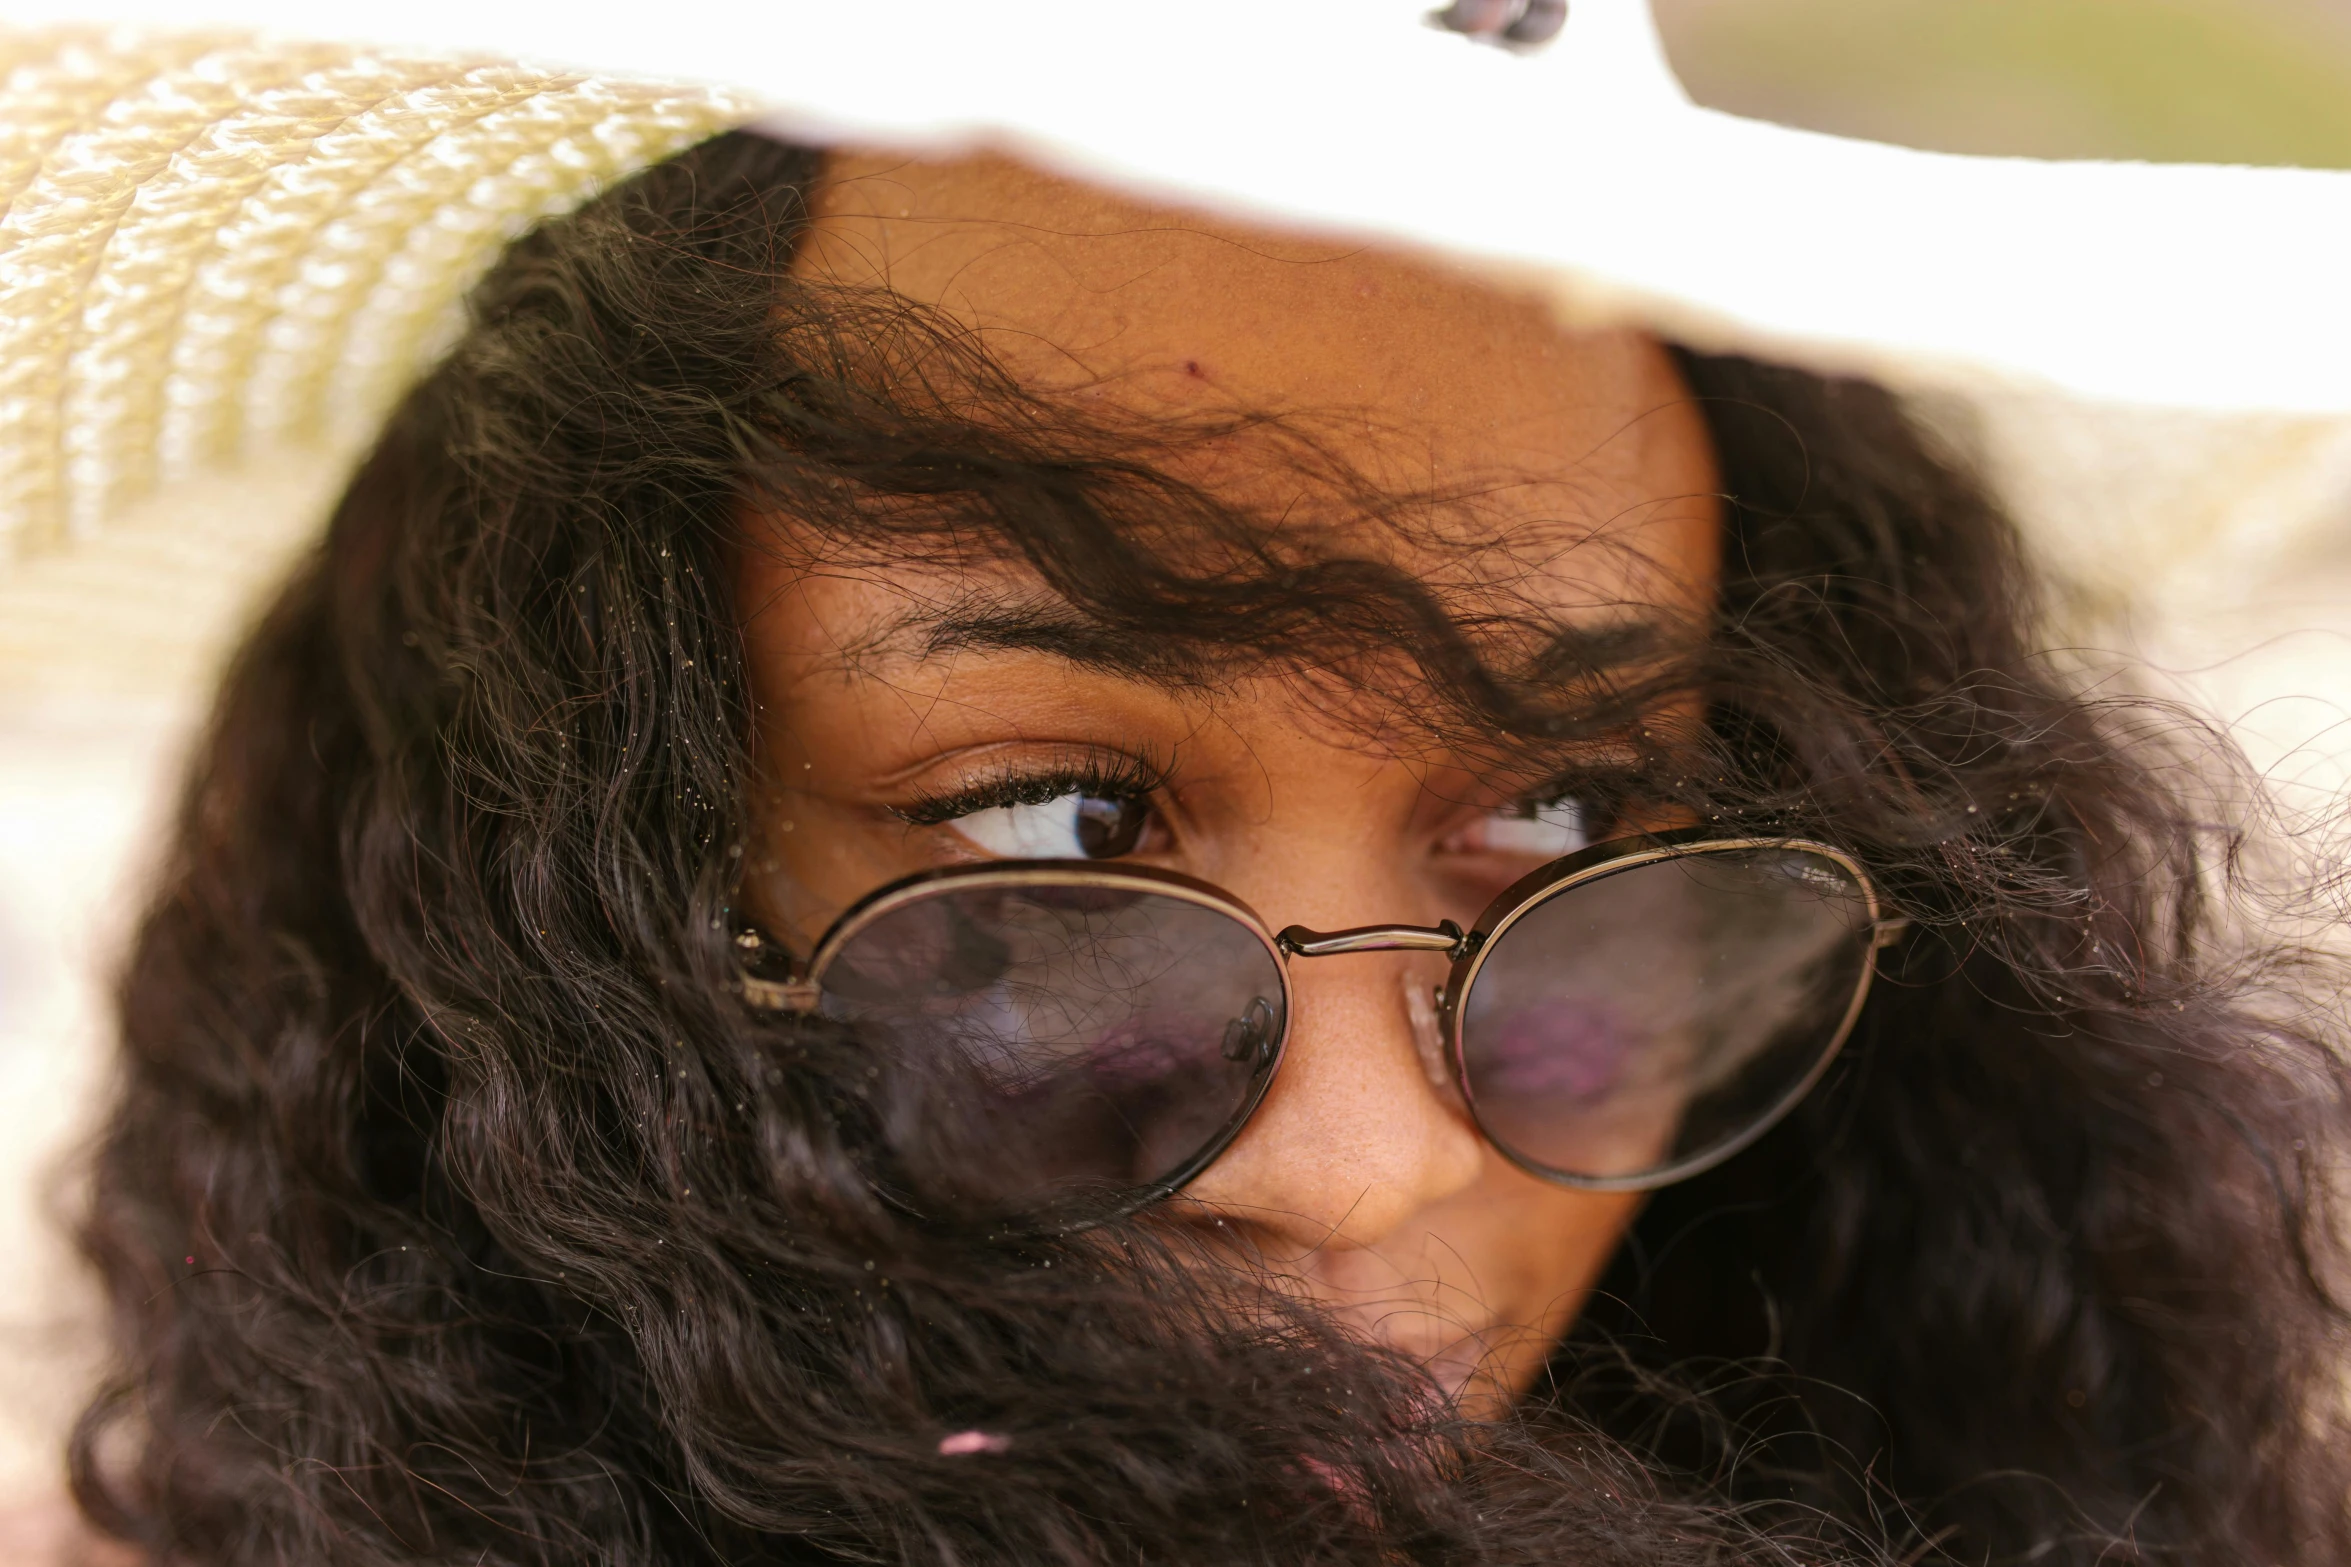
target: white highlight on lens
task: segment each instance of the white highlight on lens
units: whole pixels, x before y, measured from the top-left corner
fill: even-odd
[[[996,857],[1020,859],[1084,859],[1088,857],[1079,837],[1082,803],[1086,796],[1076,790],[1048,801],[984,809],[951,820],[953,829],[980,850]]]
[[[1484,847],[1491,851],[1552,860],[1588,846],[1587,813],[1581,802],[1570,799],[1531,809],[1521,807],[1490,813],[1481,824]]]

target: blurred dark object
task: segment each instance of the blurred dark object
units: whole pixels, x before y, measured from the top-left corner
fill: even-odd
[[[1568,0],[1452,0],[1451,4],[1430,14],[1430,21],[1440,27],[1508,47],[1531,49],[1549,42],[1563,29],[1568,13]]]
[[[2351,167],[2351,4],[2343,0],[1655,0],[1658,22],[1675,69],[1696,101],[1734,113],[1813,129],[1939,150],[1970,153]]]

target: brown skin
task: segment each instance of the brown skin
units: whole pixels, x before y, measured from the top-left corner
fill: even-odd
[[[860,287],[882,284],[977,329],[996,357],[1035,390],[1153,416],[1256,409],[1312,421],[1317,435],[1368,475],[1478,488],[1477,518],[1522,594],[1571,618],[1631,602],[1687,614],[1709,603],[1717,575],[1717,486],[1704,430],[1661,349],[1633,333],[1567,335],[1533,305],[1417,258],[1311,242],[1138,204],[990,158],[935,164],[843,154],[818,199],[819,229],[800,260],[806,274]],[[1536,860],[1484,846],[1482,823],[1526,782],[1476,777],[1456,760],[1349,731],[1286,675],[1189,693],[1023,650],[924,647],[920,627],[974,587],[1025,588],[1010,569],[896,563],[885,570],[812,558],[787,519],[773,518],[743,561],[742,594],[767,767],[781,786],[765,819],[758,913],[804,940],[857,895],[913,868],[983,857],[955,825],[911,826],[895,809],[1010,771],[1050,772],[1078,755],[1143,758],[1167,771],[1130,862],[1172,867],[1225,886],[1276,928],[1469,918]],[[1417,1355],[1478,1408],[1524,1390],[1616,1248],[1639,1199],[1561,1189],[1524,1174],[1488,1148],[1430,1066],[1405,996],[1436,978],[1422,957],[1364,955],[1295,964],[1295,1007],[1284,1065],[1260,1110],[1228,1152],[1190,1186],[1181,1213],[1259,1250],[1328,1307]],[[1188,478],[1241,505],[1278,509],[1295,487],[1236,441],[1192,457]],[[1445,576],[1463,570],[1458,548],[1426,556],[1365,524],[1361,550]]]

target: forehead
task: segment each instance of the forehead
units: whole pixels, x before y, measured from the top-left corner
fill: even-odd
[[[1453,595],[1505,597],[1548,616],[1620,618],[1628,608],[1689,612],[1710,600],[1716,573],[1717,483],[1703,424],[1661,347],[1637,333],[1563,331],[1540,305],[1426,258],[1277,232],[1136,201],[991,157],[924,163],[878,152],[837,152],[811,200],[815,224],[795,263],[801,280],[856,291],[887,290],[967,334],[1027,389],[1086,417],[1166,422],[1268,419],[1225,438],[1153,451],[1152,462],[1283,529],[1321,528],[1316,548],[1383,558]],[[815,560],[788,549],[753,563],[755,597],[830,608],[824,641],[896,660],[941,646],[917,605],[954,606],[941,625],[969,624],[973,600],[1024,602],[1029,589],[1015,568]],[[1379,497],[1419,498],[1382,515]],[[816,564],[829,585],[798,582]]]
[[[1260,228],[1140,202],[992,157],[926,163],[878,153],[835,153],[812,202],[817,224],[797,263],[802,275],[859,287],[882,285],[976,330],[987,349],[1031,386],[1146,412],[1245,411],[1302,420],[1376,474],[1403,481],[1571,477],[1594,489],[1589,506],[1653,498],[1660,486],[1711,488],[1705,441],[1665,355],[1635,332],[1568,333],[1539,304],[1431,259]]]

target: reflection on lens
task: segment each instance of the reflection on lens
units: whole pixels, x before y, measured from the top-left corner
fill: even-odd
[[[852,1024],[890,1070],[889,1115],[894,1142],[925,1188],[980,1210],[1007,1212],[1118,1199],[1177,1177],[1230,1134],[1271,1068],[1283,1025],[1283,981],[1273,952],[1247,925],[1220,910],[1173,895],[1130,887],[981,882],[955,884],[888,908],[846,941],[821,975],[823,1014]]]
[[[1578,883],[1519,915],[1490,938],[1460,1006],[1459,1039],[1465,1093],[1486,1133],[1515,1157],[1552,1173],[1599,1181],[1633,1181],[1734,1150],[1785,1112],[1825,1063],[1872,961],[1874,932],[1867,895],[1851,871],[1822,853],[1781,846],[1703,851],[1639,864]]]

